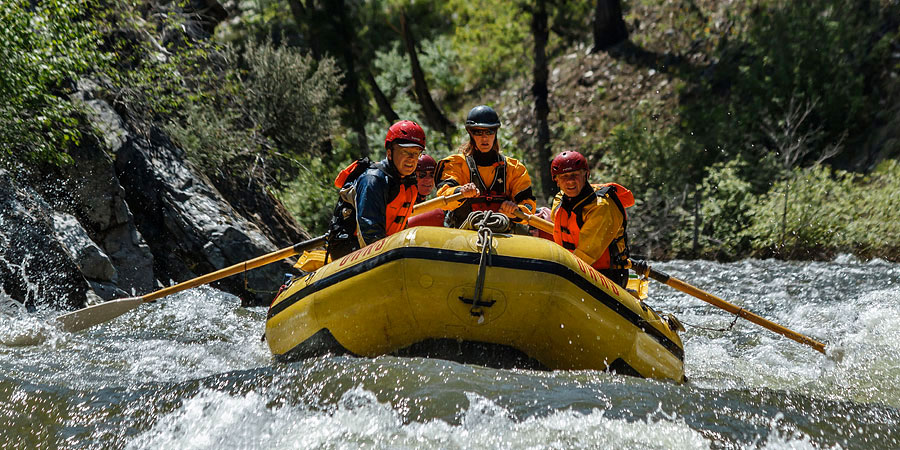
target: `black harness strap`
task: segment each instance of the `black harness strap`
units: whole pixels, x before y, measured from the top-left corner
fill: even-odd
[[[498,154],[499,164],[495,173],[495,177],[491,184],[490,188],[487,187],[484,181],[481,177],[474,159],[471,155],[467,155],[465,159],[470,172],[470,179],[482,193],[489,194],[487,193],[504,195],[506,190],[505,188],[506,168],[506,159],[504,155]]]

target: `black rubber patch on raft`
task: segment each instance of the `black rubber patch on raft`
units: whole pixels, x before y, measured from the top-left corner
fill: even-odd
[[[547,273],[559,276],[567,280],[652,337],[662,346],[680,360],[684,359],[683,349],[639,315],[570,268],[557,262],[500,255],[491,255],[491,266]],[[273,317],[312,293],[344,281],[380,266],[401,259],[417,259],[476,265],[479,265],[480,253],[418,247],[402,247],[390,250],[317,281],[271,307],[267,315],[267,320]]]

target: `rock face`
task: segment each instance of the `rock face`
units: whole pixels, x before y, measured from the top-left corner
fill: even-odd
[[[116,170],[130,203],[134,208],[135,222],[156,256],[157,276],[179,281],[229,266],[277,250],[276,246],[253,224],[238,214],[211,184],[190,167],[181,151],[159,130],[153,129],[149,139],[129,138],[117,153]],[[284,273],[291,271],[288,263],[276,263],[246,273],[247,286],[251,289],[244,289],[244,276],[237,280],[223,280],[222,286],[242,297],[246,305],[268,303],[274,295],[270,292],[250,292],[275,290],[280,284]]]
[[[0,170],[0,287],[5,295],[29,306],[48,305],[59,308],[82,307],[86,301],[86,295],[91,289],[65,248],[54,238],[53,225],[53,211],[37,192],[22,186],[13,179],[10,173]],[[85,261],[93,256],[88,251],[83,254]]]
[[[157,129],[140,136],[105,101],[93,97],[95,84],[80,81],[78,93],[71,98],[87,107],[87,120],[97,136],[85,131],[80,146],[70,152],[75,164],[39,174],[14,176],[0,170],[0,294],[32,306],[49,305],[61,308],[80,308],[89,302],[146,294],[173,282],[179,282],[269,253],[307,237],[277,201],[263,190],[241,191],[239,186],[228,184],[228,193],[243,207],[237,211],[207,179],[187,162],[183,151],[175,146],[164,133]],[[268,304],[283,280],[284,273],[292,271],[289,263],[281,261],[219,282],[216,286],[242,297],[244,305]]]

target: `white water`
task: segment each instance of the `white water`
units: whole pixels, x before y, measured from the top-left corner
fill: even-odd
[[[206,286],[141,307],[106,325],[77,334],[62,333],[47,324],[56,311],[29,312],[0,296],[0,341],[8,343],[24,336],[39,339],[37,346],[0,346],[0,417],[6,425],[0,432],[0,443],[41,443],[74,448],[511,448],[782,448],[900,448],[900,288],[900,265],[842,258],[828,263],[793,263],[751,260],[732,264],[677,262],[657,265],[660,269],[785,326],[828,343],[827,356],[740,319],[729,332],[707,331],[690,326],[684,335],[688,383],[682,386],[597,372],[541,372],[497,370],[415,358],[325,358],[287,365],[273,363],[266,344],[260,341],[265,319],[265,308],[240,308],[238,299]],[[723,328],[730,324],[733,316],[683,294],[658,285],[652,287],[650,303],[656,310],[675,313],[686,324]],[[34,423],[43,423],[49,434],[41,434]]]

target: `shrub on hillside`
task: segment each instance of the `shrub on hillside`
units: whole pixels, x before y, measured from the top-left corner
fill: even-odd
[[[242,53],[230,46],[223,49],[220,56],[209,60],[215,63],[210,68],[219,75],[209,82],[197,85],[196,103],[185,107],[181,112],[181,119],[169,122],[167,129],[202,169],[215,176],[225,173],[244,178],[250,177],[280,189],[300,172],[298,161],[310,154],[320,155],[337,124],[334,106],[340,91],[340,76],[332,59],[326,58],[317,62],[310,57],[289,48],[250,42]]]
[[[752,239],[752,247],[760,254],[772,254],[787,258],[827,257],[839,252],[851,252],[865,257],[876,256],[897,260],[900,255],[900,185],[896,181],[900,176],[900,163],[888,160],[869,176],[856,175],[822,166],[794,170],[788,179],[774,184],[770,192],[749,209],[749,214],[753,219],[752,225],[746,232]]]
[[[772,119],[786,117],[796,105],[812,105],[807,119],[797,133],[821,127],[821,137],[815,145],[822,148],[846,138],[850,144],[866,138],[861,132],[880,109],[884,92],[875,81],[891,63],[888,43],[895,36],[880,29],[885,21],[876,20],[880,14],[896,14],[896,4],[881,9],[878,2],[860,2],[852,0],[817,0],[807,1],[772,0],[762,2],[734,17],[734,35],[717,52],[715,65],[698,74],[696,89],[689,90],[699,101],[686,103],[683,112],[686,124],[708,148],[723,152],[730,157],[745,153],[749,161],[769,152],[781,151],[765,132],[763,125]],[[797,161],[799,165],[813,163],[820,152],[814,148],[805,160]],[[779,175],[772,172],[770,181]]]

